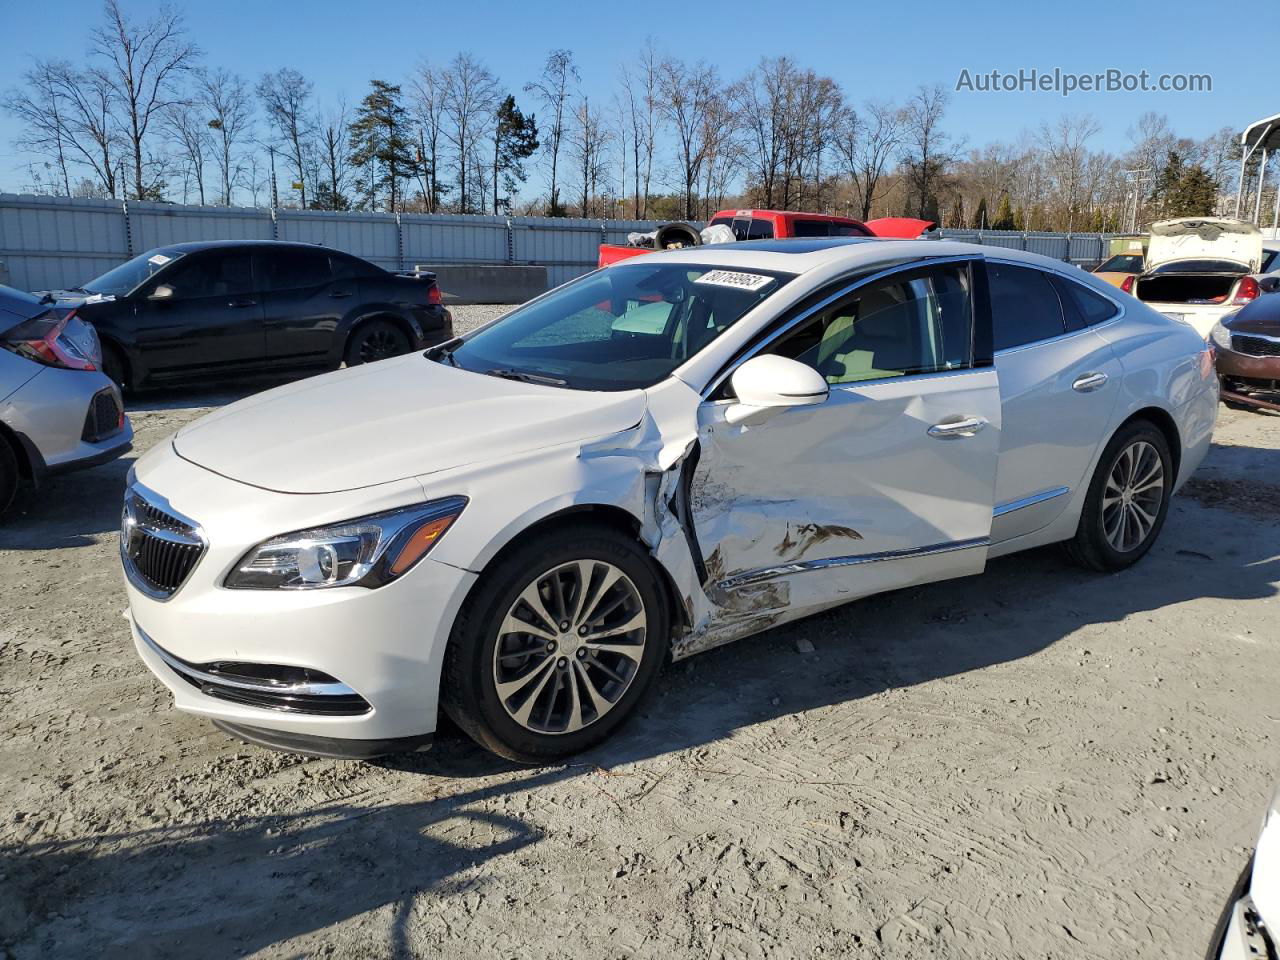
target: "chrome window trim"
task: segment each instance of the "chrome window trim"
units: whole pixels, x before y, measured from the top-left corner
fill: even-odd
[[[1066,486],[1061,486],[997,505],[993,509],[993,519],[1041,503],[1069,494],[1070,488]]]
[[[1079,330],[1067,331],[1059,335],[993,351],[993,358],[1015,353],[1026,349],[1064,341],[1070,338],[1107,327],[1125,318],[1127,312],[1125,305],[1109,294],[1081,282],[1064,269],[997,257],[986,257],[986,262],[1041,271],[1059,276],[1065,281],[1079,285],[1105,299],[1113,305],[1118,311],[1115,315],[1097,324],[1087,325]]]
[[[896,274],[951,263],[985,262],[985,257],[980,253],[923,258],[905,264],[899,263],[852,281],[839,290],[800,313],[785,325],[752,346],[746,354],[716,375],[701,392],[701,397],[704,402],[742,365],[787,333],[836,301],[871,282]],[[882,378],[877,380],[856,381],[860,383],[872,383],[894,378]],[[936,373],[948,373],[953,371],[931,371],[929,375]],[[834,384],[830,386],[846,386],[849,384]],[[974,368],[966,367],[956,370],[969,370]]]
[[[786,564],[748,571],[720,581],[718,585],[721,589],[730,590],[774,579],[778,577],[817,570],[904,559],[912,559],[989,546],[991,542],[987,536],[965,540],[940,543],[920,547],[874,553],[834,557]]]
[[[224,675],[201,670],[163,649],[133,620],[133,627],[147,647],[173,671],[200,683],[221,686],[250,691],[292,695],[319,696],[358,696],[356,691],[341,682],[325,683],[273,683],[269,681],[254,682],[246,680],[233,680]]]
[[[119,550],[125,575],[129,583],[145,595],[158,602],[166,602],[176,595],[189,579],[207,552],[209,544],[206,534],[200,524],[171,506],[166,498],[135,481],[126,487],[119,536]],[[135,495],[157,509],[170,515],[188,526],[193,536],[188,537],[150,525],[144,525],[148,534],[170,543],[200,547],[200,553],[182,581],[169,593],[155,590],[135,571],[133,562],[128,553],[129,538],[126,533],[126,529],[139,525],[138,520],[133,514],[130,504]]]

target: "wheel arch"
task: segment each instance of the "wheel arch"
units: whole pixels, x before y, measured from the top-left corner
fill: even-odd
[[[36,484],[41,480],[45,471],[43,459],[30,441],[0,420],[0,442],[10,449],[18,467],[20,478]]]
[[[395,325],[409,339],[411,351],[418,340],[409,322],[392,308],[380,305],[371,307],[366,305],[347,322],[345,333],[338,345],[337,353],[339,361],[344,358],[353,338],[362,328],[375,321],[385,320]]]
[[[1119,424],[1110,436],[1114,437],[1121,429],[1136,421],[1145,420],[1152,423],[1164,436],[1168,445],[1173,462],[1173,477],[1178,478],[1182,460],[1182,439],[1176,420],[1167,410],[1157,406],[1146,406],[1134,411]]]

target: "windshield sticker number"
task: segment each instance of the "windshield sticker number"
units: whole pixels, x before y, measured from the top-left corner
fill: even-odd
[[[171,258],[162,254],[155,254],[148,258],[148,262],[157,266],[162,266],[170,262]]]
[[[747,291],[756,291],[772,282],[773,278],[768,276],[724,270],[713,270],[698,278],[695,282],[701,284],[719,285]]]

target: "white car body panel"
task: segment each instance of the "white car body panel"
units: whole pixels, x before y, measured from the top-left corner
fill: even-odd
[[[1172,261],[1202,259],[1225,260],[1240,264],[1249,274],[1260,269],[1263,250],[1262,235],[1256,226],[1245,221],[1216,217],[1200,217],[1161,221],[1152,224],[1144,269],[1148,271]]]
[[[663,570],[682,616],[671,652],[680,657],[879,590],[980,572],[989,557],[1073,536],[1087,481],[1107,440],[1133,411],[1153,407],[1165,413],[1181,437],[1180,484],[1207,451],[1217,404],[1217,382],[1199,337],[1132,301],[1118,320],[999,358],[993,367],[839,385],[821,405],[791,409],[756,424],[727,424],[725,402],[705,399],[726,368],[780,312],[832,281],[938,256],[981,259],[988,249],[941,241],[866,241],[801,254],[721,248],[652,254],[647,258],[800,273],[666,379],[643,391],[605,393],[523,384],[452,369],[412,355],[267,391],[193,424],[137,462],[135,483],[201,526],[209,547],[189,578],[169,600],[154,599],[127,582],[132,620],[156,645],[192,663],[237,660],[310,667],[327,672],[369,700],[374,710],[360,717],[289,715],[212,699],[177,677],[136,633],[139,649],[183,709],[243,724],[329,737],[373,740],[430,733],[434,728],[442,659],[454,618],[478,577],[498,553],[537,522],[585,507],[626,519]],[[227,590],[222,580],[247,551],[272,536],[454,495],[470,502],[427,558],[387,587],[293,591]],[[1023,527],[993,515],[997,506],[1051,485],[1070,488],[1050,509],[1026,513]],[[961,414],[988,421],[974,436],[946,440],[928,436],[929,427]],[[1071,390],[1074,379],[1097,368],[1109,373],[1105,388],[1088,395]],[[999,258],[1052,271],[1062,265],[1034,255],[1002,251]],[[1063,274],[1114,300],[1114,289],[1084,273]],[[682,480],[696,450],[686,512],[680,507]]]

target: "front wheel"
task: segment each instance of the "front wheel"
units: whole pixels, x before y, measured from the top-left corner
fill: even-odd
[[[584,750],[604,740],[631,714],[652,683],[666,652],[669,618],[661,585],[646,551],[623,534],[604,528],[574,527],[518,547],[486,573],[456,621],[446,657],[441,696],[445,712],[475,740],[498,755],[522,762],[544,762]]]
[[[1132,565],[1150,549],[1163,526],[1167,513],[1174,480],[1171,455],[1165,435],[1149,421],[1138,420],[1124,427],[1111,440],[1100,459],[1088,491],[1075,537],[1068,544],[1068,550],[1077,562],[1101,572],[1117,571]]]
[[[399,326],[387,320],[374,320],[359,327],[352,335],[346,347],[344,358],[347,366],[369,363],[405,354],[411,349],[410,339]]]

